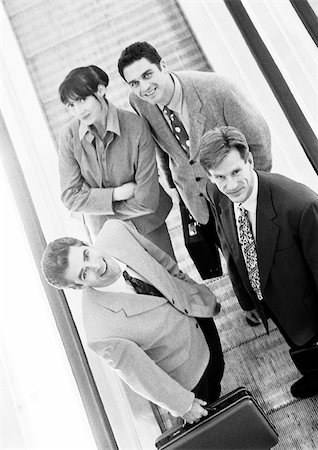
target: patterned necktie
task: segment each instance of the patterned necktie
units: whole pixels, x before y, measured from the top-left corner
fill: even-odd
[[[248,212],[241,206],[239,206],[240,214],[238,218],[238,233],[239,241],[241,245],[243,252],[246,266],[250,283],[257,296],[259,300],[262,300],[263,298],[261,291],[260,279],[258,266],[256,245],[253,236],[250,223],[248,217]]]
[[[164,114],[166,114],[169,119],[170,123],[171,123],[172,131],[177,140],[188,157],[190,153],[190,144],[189,137],[185,128],[183,124],[178,118],[176,114],[166,106],[163,109]]]
[[[125,280],[130,282],[130,283],[138,294],[152,295],[155,296],[163,297],[163,294],[159,291],[153,286],[137,278],[135,278],[129,275],[127,271],[123,271],[123,276]]]

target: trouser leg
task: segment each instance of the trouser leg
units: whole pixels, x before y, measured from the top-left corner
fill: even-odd
[[[213,319],[211,318],[196,318],[202,330],[208,345],[210,352],[210,359],[207,367],[199,382],[192,391],[195,393],[196,397],[200,398],[210,403],[211,403],[219,398],[221,390],[221,382],[224,371],[224,357],[218,332]]]
[[[208,247],[210,251],[209,263],[211,266],[211,273],[210,278],[217,277],[222,275],[222,268],[219,250],[220,246],[219,238],[216,230],[216,226],[214,216],[212,211],[209,206],[210,214],[208,223],[204,225],[202,224],[199,225],[200,232],[201,232],[205,242]]]
[[[318,376],[318,344],[316,351],[312,351],[310,355],[304,352],[302,354],[295,352],[295,351],[313,347],[313,345],[317,343],[318,339],[318,336],[314,337],[305,344],[301,346],[296,346],[291,340],[269,307],[266,302],[262,302],[263,308],[267,316],[273,320],[286,342],[290,346],[289,352],[292,360],[296,367],[302,375],[307,375],[311,376],[315,372]]]

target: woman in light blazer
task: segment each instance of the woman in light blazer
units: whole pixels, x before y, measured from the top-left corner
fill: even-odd
[[[171,199],[159,184],[154,143],[148,126],[144,120],[133,113],[116,108],[105,96],[109,80],[108,75],[96,65],[73,69],[66,77],[59,88],[60,99],[68,108],[74,118],[61,129],[59,145],[59,165],[61,192],[61,198],[66,208],[73,212],[83,214],[92,238],[95,238],[107,219],[119,219],[129,222],[143,235],[169,254],[174,257],[171,243],[165,220],[172,206]]]

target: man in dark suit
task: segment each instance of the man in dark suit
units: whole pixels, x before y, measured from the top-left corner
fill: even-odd
[[[291,386],[292,395],[303,398],[318,394],[318,355],[316,345],[318,337],[318,195],[307,187],[281,175],[255,171],[253,158],[244,135],[235,127],[221,127],[205,133],[200,142],[200,161],[214,184],[209,187],[208,194],[212,203],[223,253],[227,262],[229,274],[237,297],[243,310],[252,311],[261,318],[267,328],[267,316],[274,321],[291,348],[291,355],[297,368],[302,372],[303,377]],[[315,359],[300,366],[294,355],[294,350],[311,347]]]
[[[214,401],[220,396],[220,384],[224,369],[224,362],[219,336],[212,317],[221,310],[215,296],[206,286],[196,283],[180,270],[173,259],[126,223],[116,220],[108,220],[104,225],[93,247],[73,238],[60,238],[49,244],[42,258],[43,272],[48,282],[58,288],[72,287],[82,290],[83,321],[89,347],[104,358],[113,370],[136,392],[167,410],[174,416],[181,416],[190,423],[207,414],[205,404]]]
[[[237,127],[245,134],[258,169],[270,171],[272,162],[270,133],[268,126],[258,110],[234,84],[223,76],[216,73],[193,71],[170,72],[155,48],[146,42],[136,42],[123,50],[118,62],[119,73],[130,86],[130,103],[137,113],[147,119],[152,133],[157,145],[157,153],[161,161],[161,166],[171,187],[176,187],[184,203],[194,218],[201,226],[202,232],[213,253],[215,252],[215,244],[218,238],[210,239],[215,233],[215,226],[206,195],[206,190],[210,182],[198,159],[198,148],[199,140],[205,132],[217,126],[230,125]]]

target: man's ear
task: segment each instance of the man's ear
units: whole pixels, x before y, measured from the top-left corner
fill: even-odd
[[[105,97],[106,95],[107,89],[105,85],[101,84],[99,84],[98,87],[97,92],[101,97]]]
[[[251,166],[254,170],[254,161],[252,153],[249,151],[247,161]]]
[[[168,68],[167,63],[162,59],[160,62],[160,68],[163,72],[167,72]]]

